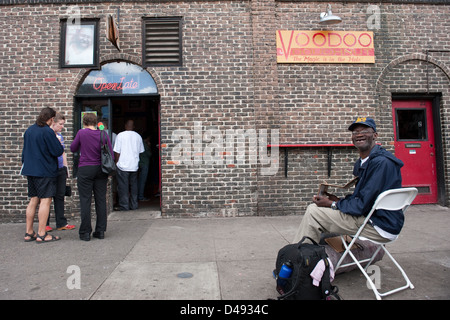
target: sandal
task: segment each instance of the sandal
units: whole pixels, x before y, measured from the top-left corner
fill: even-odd
[[[28,237],[31,239],[24,239],[25,242],[29,242],[37,240],[36,239],[36,234],[33,230],[33,234],[31,234],[25,233],[24,237]]]
[[[75,225],[70,225],[68,224],[62,227],[56,229],[58,230],[73,230],[75,227]]]
[[[41,236],[38,234],[35,236],[40,239],[40,241],[36,240],[37,243],[51,242],[60,240],[61,238],[57,236],[50,235],[52,239],[46,240],[45,239],[48,234],[47,232],[42,236]]]

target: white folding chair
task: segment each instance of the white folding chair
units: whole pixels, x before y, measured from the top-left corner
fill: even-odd
[[[414,289],[413,285],[402,268],[385,247],[385,245],[391,243],[395,240],[382,243],[360,236],[361,233],[365,227],[374,211],[378,209],[393,210],[402,210],[404,213],[416,196],[419,191],[415,188],[401,188],[397,189],[386,190],[378,196],[371,210],[364,221],[364,222],[355,235],[352,235],[353,239],[348,245],[343,234],[341,238],[345,250],[342,256],[336,266],[335,271],[341,268],[356,264],[366,278],[371,287],[374,292],[377,299],[381,301],[381,297],[409,288]],[[367,273],[367,269],[377,255],[381,248],[385,252],[401,272],[407,284],[384,293],[380,293],[372,280]],[[368,240],[379,246],[371,258],[359,260],[353,254],[350,249],[358,238],[362,240]],[[350,255],[353,261],[346,264],[342,264],[346,255]],[[361,264],[368,262],[364,269]]]

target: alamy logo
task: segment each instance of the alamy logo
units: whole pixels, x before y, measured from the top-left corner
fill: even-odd
[[[81,289],[81,271],[79,266],[75,265],[70,265],[65,272],[71,275],[67,278],[66,285],[69,290],[77,289]]]
[[[375,288],[379,290],[381,287],[381,272],[379,266],[375,265],[370,265],[367,269],[367,273],[375,286]],[[366,285],[368,289],[372,289],[370,284],[369,281],[366,281]]]
[[[72,25],[78,28],[80,27],[81,13],[80,8],[77,6],[70,6],[67,8],[67,12],[68,16],[67,23],[70,25]]]
[[[268,152],[268,133],[267,129],[246,129],[228,129],[224,132],[217,129],[209,129],[205,130],[201,121],[194,121],[194,127],[193,134],[187,130],[183,129],[179,129],[174,131],[171,138],[176,144],[171,151],[171,161],[175,164],[191,166],[207,165],[230,166],[238,166],[247,164],[252,165],[256,165],[259,161],[261,175],[275,175],[278,170],[279,162],[278,158],[279,154],[278,146],[279,140],[279,129],[274,129],[270,130],[270,144],[274,146],[270,148],[270,155]]]
[[[367,20],[367,27],[370,31],[374,29],[379,30],[381,27],[381,11],[378,5],[369,5],[366,12],[369,16]]]

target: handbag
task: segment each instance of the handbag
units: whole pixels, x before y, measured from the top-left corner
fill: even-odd
[[[70,197],[72,194],[72,190],[70,185],[66,185],[65,188],[65,196]]]
[[[116,165],[113,157],[110,152],[108,145],[104,139],[104,133],[103,129],[100,133],[101,139],[100,138],[101,146],[101,168],[103,173],[110,175],[114,175],[116,171]]]

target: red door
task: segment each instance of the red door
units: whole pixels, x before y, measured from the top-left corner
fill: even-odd
[[[432,111],[432,102],[428,100],[394,100],[392,105],[395,136],[395,153],[396,157],[402,160],[405,164],[401,171],[403,187],[415,187],[420,191],[412,204],[416,204],[437,203],[438,197],[437,186],[435,144]]]

